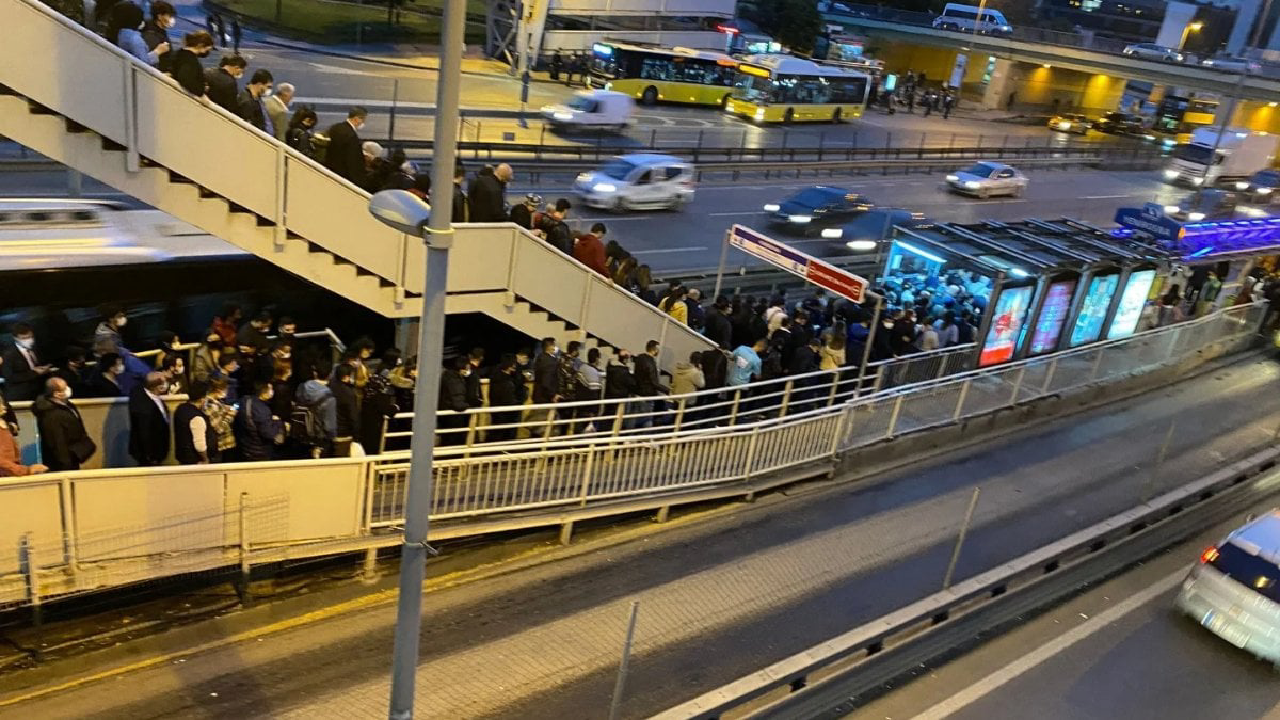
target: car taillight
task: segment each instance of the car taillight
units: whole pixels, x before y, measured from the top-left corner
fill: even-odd
[[[1203,564],[1211,563],[1219,557],[1219,552],[1217,546],[1211,546],[1203,551],[1200,557],[1200,562]]]

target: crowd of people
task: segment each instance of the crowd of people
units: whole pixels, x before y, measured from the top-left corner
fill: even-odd
[[[958,102],[958,96],[955,89],[946,85],[936,87],[930,86],[925,70],[917,74],[909,68],[890,92],[874,85],[869,92],[868,105],[880,107],[889,114],[895,113],[900,106],[913,115],[918,104],[921,108],[923,116],[927,117],[934,112],[941,113],[944,119],[948,119]]]
[[[197,348],[184,347],[176,333],[164,332],[157,340],[159,352],[145,359],[126,348],[120,334],[129,317],[120,307],[104,307],[90,347],[73,346],[65,350],[60,365],[45,362],[32,326],[19,322],[9,328],[14,342],[0,354],[0,417],[0,475],[77,470],[98,451],[72,398],[128,398],[129,454],[139,466],[160,465],[171,455],[181,464],[347,456],[381,446],[385,418],[410,407],[417,374],[416,358],[405,358],[393,347],[375,358],[373,341],[358,339],[334,362],[329,348],[297,342],[295,320],[260,311],[248,317],[233,303],[212,319]],[[39,431],[42,465],[20,466],[10,451],[21,429],[9,403],[30,400]],[[171,411],[174,396],[186,398]]]

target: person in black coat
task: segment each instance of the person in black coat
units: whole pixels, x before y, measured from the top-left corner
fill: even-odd
[[[207,56],[213,49],[213,39],[209,32],[196,31],[187,34],[184,38],[184,47],[172,53],[170,72],[172,76],[184,90],[196,97],[207,97],[207,82],[201,59]]]
[[[151,5],[150,11],[152,18],[145,24],[141,33],[148,50],[154,50],[162,44],[171,46],[168,30],[176,25],[176,10],[173,5],[165,0],[155,0]],[[166,73],[171,71],[174,51],[170,50],[161,54],[158,59],[157,69]]]
[[[646,352],[636,358],[634,374],[636,385],[636,395],[643,397],[651,397],[667,393],[668,389],[662,385],[656,363],[656,359],[659,353],[659,343],[651,339],[646,345]]]
[[[283,438],[284,426],[281,419],[272,415],[270,405],[274,392],[271,383],[267,381],[258,381],[253,386],[254,394],[242,396],[240,400],[240,407],[234,421],[236,444],[242,459],[247,462],[272,460],[275,455],[275,447]]]
[[[141,467],[161,465],[167,457],[170,449],[171,430],[169,413],[160,396],[165,390],[166,380],[161,372],[149,372],[146,377],[144,385],[134,388],[129,396],[128,405],[130,421],[129,453]]]
[[[557,200],[555,206],[541,215],[541,223],[538,229],[544,233],[545,240],[551,245],[567,256],[573,257],[574,237],[569,227],[564,220],[571,206],[567,199],[562,198]]]
[[[623,350],[606,366],[604,396],[607,399],[619,400],[628,398],[636,394],[636,381],[628,365],[631,357],[627,351]]]
[[[34,400],[41,392],[45,377],[53,371],[52,367],[41,362],[36,353],[33,328],[25,323],[16,323],[13,328],[14,344],[0,353],[0,375],[4,380],[3,388],[7,400],[11,402],[28,401]]]
[[[489,395],[489,407],[513,407],[522,404],[520,388],[523,384],[523,378],[517,371],[516,356],[508,354],[502,356],[490,380]],[[520,421],[521,410],[491,412],[491,426],[516,425]],[[516,439],[517,428],[511,427],[485,431],[486,442],[502,442]]]
[[[237,97],[237,107],[236,111],[239,116],[259,130],[274,136],[276,129],[272,126],[268,125],[269,121],[263,102],[263,97],[271,89],[273,82],[273,76],[267,69],[257,69],[246,86]]]
[[[556,342],[554,338],[547,337],[542,340],[542,351],[538,354],[533,363],[533,379],[532,402],[536,404],[547,404],[555,401],[558,389],[558,366]]]
[[[467,356],[457,356],[450,361],[442,374],[439,391],[438,410],[464,413],[468,408],[466,397],[466,377],[469,372]],[[438,426],[441,431],[440,440],[441,445],[460,445],[466,442],[466,428],[470,419],[466,414],[438,416]]]
[[[239,107],[238,103],[239,93],[238,81],[244,74],[246,67],[246,62],[243,57],[227,55],[222,57],[218,67],[204,71],[208,97],[211,101],[232,113],[239,114]]]
[[[334,380],[329,385],[336,402],[336,428],[334,440],[334,457],[350,457],[353,439],[358,435],[360,418],[355,386],[355,369],[352,365],[343,363],[334,370]]]
[[[329,143],[325,156],[325,165],[329,170],[362,188],[366,180],[366,167],[362,144],[358,131],[364,125],[368,112],[363,107],[354,107],[349,110],[347,119],[331,126],[327,132]]]
[[[506,186],[514,174],[509,164],[503,163],[496,166],[492,171],[482,170],[473,181],[469,189],[468,198],[470,206],[470,222],[505,222],[510,220],[505,201]]]
[[[482,375],[481,366],[485,356],[485,350],[477,346],[469,353],[466,380],[466,399],[468,407],[481,407],[485,405],[481,379]]]
[[[36,417],[41,446],[42,460],[53,472],[78,470],[84,462],[88,461],[96,451],[96,446],[87,433],[79,412],[70,400],[72,392],[66,382],[59,378],[53,378],[47,381],[45,394],[36,399],[32,407],[33,413]]]
[[[180,465],[206,464],[218,461],[218,435],[207,415],[201,408],[208,393],[209,383],[202,381],[194,381],[188,393],[188,400],[177,407],[173,415],[174,443],[175,458]]]
[[[717,300],[710,312],[706,315],[704,332],[705,336],[724,350],[733,350],[732,344],[734,328],[729,318],[730,308],[729,302],[722,298]]]

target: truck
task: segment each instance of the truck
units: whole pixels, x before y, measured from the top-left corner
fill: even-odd
[[[1200,127],[1193,131],[1189,142],[1175,146],[1164,172],[1166,182],[1177,184],[1235,187],[1237,181],[1247,181],[1254,173],[1272,166],[1280,140],[1280,136],[1241,128],[1228,128],[1222,131],[1221,140],[1217,128]]]

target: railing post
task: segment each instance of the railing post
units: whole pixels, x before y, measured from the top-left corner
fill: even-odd
[[[124,124],[126,152],[125,156],[127,172],[134,173],[141,171],[140,154],[138,147],[137,105],[136,76],[131,62],[125,62],[123,66],[124,74],[123,80],[124,86],[123,100],[124,104]]]
[[[1050,386],[1056,370],[1058,362],[1058,357],[1053,357],[1048,368],[1042,388],[1041,394],[1048,394]]]
[[[827,408],[831,407],[835,404],[835,400],[838,390],[840,378],[841,368],[838,367],[832,370],[831,385],[827,401]]]
[[[276,142],[276,180],[274,214],[273,243],[277,251],[282,250],[287,238],[286,224],[287,182],[287,158],[286,147],[284,143]],[[400,233],[401,249],[399,261],[403,266],[403,252],[404,234]],[[402,284],[402,278],[398,278]]]
[[[674,435],[678,434],[681,428],[687,403],[687,397],[682,396],[678,402],[676,414],[673,424],[672,434]]]
[[[735,392],[733,402],[730,409],[730,413],[729,426],[731,427],[736,425],[736,424],[742,391],[740,386]]]
[[[753,468],[758,442],[759,426],[753,428],[750,437],[743,480],[745,482],[749,481],[753,473]]]
[[[250,548],[246,525],[246,513],[249,494],[243,491],[239,496],[238,509],[238,536],[240,575],[239,592],[242,604],[249,599],[249,588],[251,565],[249,554]]]
[[[617,408],[612,428],[611,437],[616,438],[620,435],[624,422],[625,414],[625,410],[627,403],[625,400],[620,400],[617,404]]]
[[[1019,368],[1010,399],[1009,406],[1016,406],[1020,392],[1026,372],[1026,365],[1024,364]]]
[[[1096,357],[1090,372],[1089,382],[1096,380],[1098,371],[1099,371],[1104,352],[1104,347],[1099,347],[1097,350],[1097,357]]]
[[[786,416],[790,400],[791,393],[794,385],[794,380],[788,379],[784,385],[784,393],[778,417],[781,418]]]
[[[587,447],[587,457],[583,473],[580,494],[580,506],[586,507],[588,500],[591,480],[593,475],[594,462],[596,445],[592,444]]]
[[[886,438],[890,438],[894,435],[900,414],[903,399],[903,395],[897,394],[894,405],[891,413],[891,417],[885,435]]]
[[[78,525],[76,518],[70,478],[65,475],[60,479],[60,491],[62,502],[64,545],[64,561],[67,567],[68,573],[72,578],[75,589],[79,588],[79,580],[77,531]]]
[[[22,534],[19,541],[19,559],[20,571],[24,577],[26,596],[32,607],[33,624],[37,626],[42,625],[42,604],[39,585],[38,566],[32,532],[28,531]]]
[[[971,380],[967,379],[962,384],[960,393],[958,397],[955,409],[952,420],[959,421],[962,416],[964,404],[971,384]]]
[[[943,353],[941,362],[937,372],[935,375],[935,379],[939,379],[945,376],[945,370],[951,353]]]
[[[379,446],[377,449],[377,454],[384,454],[386,450],[387,434],[389,430],[390,417],[384,415],[382,418],[382,431],[379,442]]]

